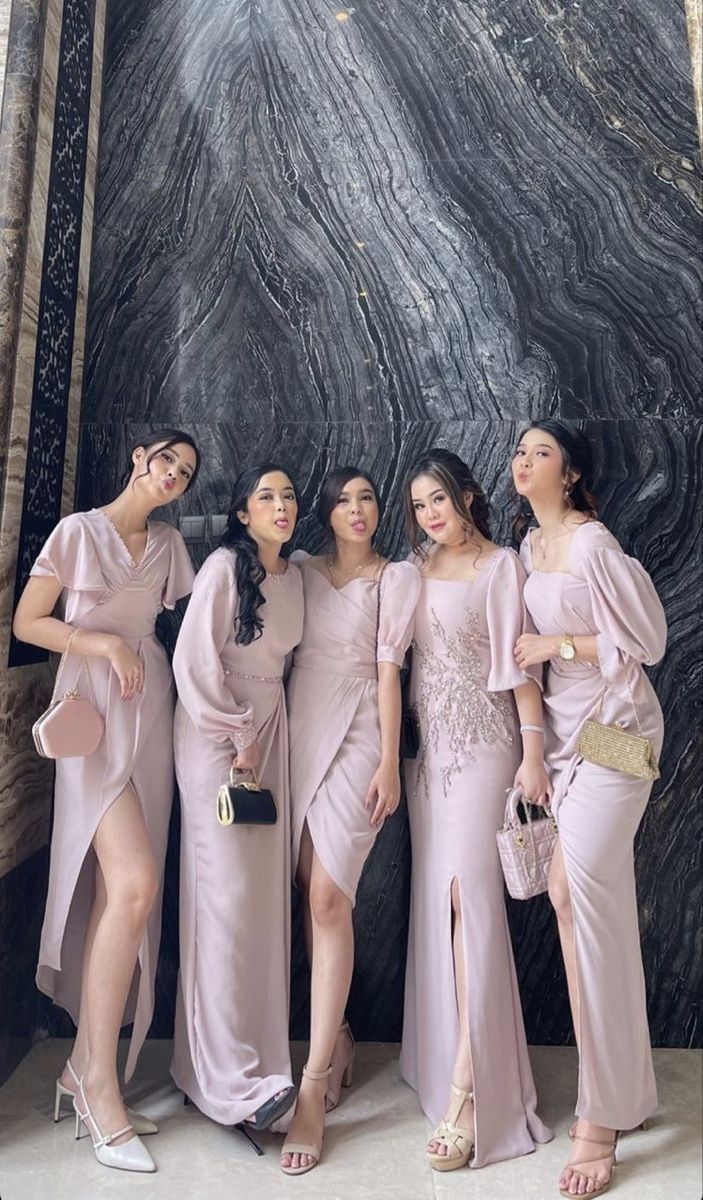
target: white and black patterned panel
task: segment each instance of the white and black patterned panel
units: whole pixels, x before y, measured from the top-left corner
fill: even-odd
[[[60,517],[79,265],[92,66],[94,0],[65,0],[59,54],[55,115],[49,183],[30,424],[15,592],[18,599],[37,553]],[[46,652],[12,640],[8,664],[12,666],[44,660]]]

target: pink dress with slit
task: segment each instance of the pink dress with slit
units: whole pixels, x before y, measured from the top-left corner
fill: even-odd
[[[653,783],[584,761],[576,752],[581,728],[590,716],[608,725],[616,723],[652,739],[658,755],[663,741],[663,720],[659,703],[642,666],[661,660],[666,645],[666,622],[661,604],[649,576],[636,560],[625,555],[613,535],[598,521],[579,525],[570,542],[568,569],[563,572],[542,572],[533,568],[529,534],[520,550],[529,578],[524,591],[527,606],[539,633],[596,636],[598,662],[550,660],[545,691],[546,749],[554,789],[553,810],[557,822],[572,904],[579,996],[580,1028],[575,1031],[580,1052],[577,1115],[611,1129],[633,1129],[652,1113],[657,1101],[647,1018],[636,899],[633,846],[635,835],[649,798]]]
[[[420,587],[418,568],[408,563],[387,563],[379,583],[373,579],[356,578],[338,590],[314,565],[309,555],[296,551],[293,559],[301,565],[305,590],[305,620],[303,637],[296,651],[287,689],[291,740],[292,862],[297,866],[303,829],[306,821],[316,853],[327,873],[354,905],[359,878],[378,833],[363,802],[382,755],[378,707],[377,663],[384,660],[401,666],[412,635],[413,618]]]
[[[97,751],[88,758],[57,759],[49,883],[37,972],[37,986],[78,1021],[83,945],[93,897],[96,859],[91,844],[101,819],[130,782],[141,804],[148,835],[159,869],[163,870],[174,787],[172,740],[174,693],[172,674],[165,651],[154,634],[157,614],[190,592],[194,573],[180,532],[164,522],[149,521],[145,553],[137,565],[108,517],[98,509],[65,517],[49,537],[31,570],[33,576],[54,576],[63,586],[61,605],[63,619],[76,628],[115,634],[124,639],[142,658],[145,672],[143,692],[130,700],[121,699],[119,682],[107,658],[68,656],[61,684],[61,690],[70,690],[82,671],[77,687],[86,696],[87,674],[97,707],[105,721],[105,735]],[[128,1080],[151,1022],[161,925],[161,894],[151,910],[124,1019],[134,1022],[126,1070]]]
[[[247,646],[235,642],[235,621],[239,604],[233,551],[222,547],[208,557],[197,576],[175,650],[173,667],[179,694],[174,728],[176,769],[181,799],[180,964],[171,1073],[177,1085],[213,1120],[230,1125],[242,1121],[291,1082],[289,1043],[290,906],[291,894],[288,731],[283,678],[287,657],[300,639],[303,626],[303,589],[299,569],[290,562],[284,575],[268,574],[261,584],[263,634]],[[219,825],[215,814],[218,787],[228,779],[233,753],[257,740],[262,751],[258,775],[261,785],[271,790],[278,809],[274,826]]]
[[[507,789],[511,787],[521,756],[519,725],[512,690],[538,674],[520,672],[512,651],[517,637],[530,628],[523,601],[524,571],[515,552],[500,548],[473,581],[448,581],[424,577],[416,613],[410,695],[418,715],[421,743],[418,758],[405,763],[412,850],[411,904],[401,1065],[402,1076],[418,1093],[423,1110],[435,1125],[446,1113],[458,1045],[459,1025],[452,945],[451,886],[457,880],[463,921],[468,1019],[472,1061],[476,1145],[471,1166],[478,1167],[532,1152],[535,1142],[547,1142],[552,1136],[538,1116],[506,912],[503,879],[495,836],[503,821]]]

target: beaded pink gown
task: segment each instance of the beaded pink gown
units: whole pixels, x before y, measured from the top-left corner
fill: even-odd
[[[155,636],[155,619],[163,607],[170,608],[191,590],[194,573],[181,533],[165,522],[149,521],[145,553],[137,565],[106,514],[97,509],[63,518],[49,537],[31,570],[33,576],[54,576],[64,586],[61,599],[62,617],[74,627],[119,635],[142,657],[145,669],[143,692],[130,700],[121,699],[119,682],[106,658],[68,656],[60,687],[70,690],[82,668],[79,689],[86,696],[88,680],[105,725],[105,737],[92,757],[57,759],[49,883],[37,973],[37,986],[78,1021],[83,945],[93,897],[96,860],[91,844],[102,817],[130,782],[140,801],[149,838],[159,869],[163,869],[174,789],[172,738],[174,694],[172,675],[164,649]],[[125,1075],[129,1079],[151,1022],[161,927],[161,894],[153,906],[139,953],[135,977],[124,1020],[134,1022]]]
[[[553,811],[557,822],[573,909],[581,1027],[575,1031],[580,1052],[577,1116],[612,1129],[633,1129],[652,1113],[657,1101],[647,1018],[636,901],[633,844],[653,783],[586,762],[576,752],[583,721],[593,716],[605,724],[622,723],[628,730],[652,738],[658,755],[663,739],[663,718],[656,695],[641,666],[661,660],[667,643],[664,611],[649,576],[636,560],[624,554],[615,537],[597,520],[578,526],[570,542],[568,570],[542,573],[533,567],[529,534],[522,544],[521,555],[529,576],[525,589],[526,604],[539,633],[597,636],[597,663],[550,661],[544,698],[546,717],[546,750],[554,788]]]
[[[412,635],[413,619],[420,587],[419,570],[409,563],[388,563],[379,582],[357,577],[338,590],[313,564],[309,555],[299,550],[292,558],[301,565],[305,591],[305,620],[303,637],[296,651],[287,689],[291,737],[292,861],[296,870],[303,828],[307,821],[315,851],[328,874],[354,905],[360,875],[378,834],[363,801],[381,758],[377,686],[377,662],[386,661],[401,666]]]
[[[522,673],[512,653],[516,638],[530,628],[523,601],[524,571],[515,552],[500,548],[472,582],[422,578],[422,590],[416,612],[410,696],[419,718],[420,754],[405,765],[412,848],[411,902],[403,1035],[400,1065],[403,1077],[418,1093],[423,1110],[435,1125],[446,1113],[460,1033],[452,939],[451,886],[457,880],[462,910],[475,1121],[474,1168],[528,1153],[552,1136],[536,1113],[536,1094],[529,1059],[506,912],[503,879],[495,836],[503,821],[507,789],[511,787],[521,756],[519,725],[512,690],[540,672]]]
[[[198,574],[173,658],[179,696],[175,721],[175,758],[181,801],[180,958],[172,1073],[175,1082],[206,1115],[223,1124],[235,1124],[250,1116],[259,1106],[292,1083],[289,1044],[290,897],[291,893],[288,732],[283,679],[286,658],[300,639],[303,626],[303,589],[299,569],[290,562],[284,575],[268,574],[260,586],[265,599],[262,636],[247,645],[236,644],[234,622],[238,607],[234,553],[222,547],[209,556]],[[219,825],[215,816],[218,787],[228,779],[233,752],[256,740],[261,748],[259,783],[272,791],[278,813],[275,826]]]

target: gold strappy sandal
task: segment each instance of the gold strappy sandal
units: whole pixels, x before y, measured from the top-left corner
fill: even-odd
[[[447,1117],[439,1123],[430,1140],[439,1142],[447,1147],[447,1153],[443,1155],[427,1150],[427,1157],[433,1169],[440,1171],[451,1171],[465,1166],[469,1161],[473,1152],[475,1142],[474,1135],[470,1130],[456,1124],[462,1107],[468,1101],[473,1104],[473,1092],[457,1088],[452,1082],[451,1089],[453,1099]]]
[[[574,1139],[598,1146],[607,1150],[605,1154],[597,1155],[590,1159],[579,1162],[572,1162],[567,1164],[563,1170],[570,1169],[579,1174],[584,1175],[587,1180],[592,1182],[596,1185],[593,1190],[585,1194],[591,1200],[604,1195],[609,1190],[612,1180],[612,1171],[616,1163],[616,1149],[618,1141],[618,1131],[616,1131],[613,1141],[609,1142],[602,1139],[596,1139],[579,1135]],[[611,1168],[611,1175],[604,1183],[598,1184],[594,1177],[587,1174],[581,1168],[596,1159],[604,1159],[609,1157],[612,1159]],[[568,1187],[559,1189],[561,1195],[569,1200],[573,1200],[574,1193],[569,1192]]]
[[[281,1156],[285,1155],[304,1154],[313,1158],[312,1162],[304,1166],[294,1167],[281,1165],[281,1170],[288,1175],[300,1175],[309,1171],[318,1165],[321,1155],[321,1144],[307,1144],[285,1141],[281,1151]],[[315,1082],[330,1077],[331,1066],[322,1071],[310,1071],[306,1064],[303,1068],[303,1075]]]

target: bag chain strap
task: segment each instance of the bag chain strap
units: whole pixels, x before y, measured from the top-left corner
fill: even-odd
[[[60,686],[60,682],[73,640],[79,631],[79,628],[72,628],[58,666],[51,701],[52,706],[56,701]],[[95,700],[92,688],[89,671],[86,671],[88,682],[88,693],[91,704],[95,704]],[[76,689],[86,664],[84,655],[76,677],[75,684]]]

